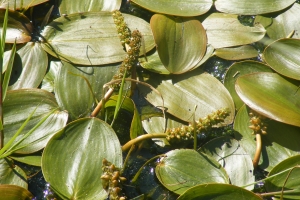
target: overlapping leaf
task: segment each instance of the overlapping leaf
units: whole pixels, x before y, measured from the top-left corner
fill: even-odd
[[[88,12],[84,13],[76,13],[63,17],[58,18],[45,27],[42,33],[43,39],[42,47],[50,54],[63,60],[73,63],[85,65],[100,65],[122,61],[125,57],[126,53],[121,44],[111,12]],[[131,30],[132,31],[138,29],[143,36],[145,46],[143,48],[147,52],[154,47],[154,42],[152,33],[149,24],[144,20],[134,16],[126,14],[123,14],[126,22]]]
[[[102,170],[102,161],[104,158],[115,165],[117,167],[122,167],[122,155],[121,146],[115,133],[109,125],[102,121],[96,118],[84,118],[68,124],[65,128],[55,134],[51,139],[44,150],[42,160],[42,168],[43,174],[47,182],[49,182],[54,191],[62,198],[67,199],[105,199],[107,195],[102,186],[101,180]]]

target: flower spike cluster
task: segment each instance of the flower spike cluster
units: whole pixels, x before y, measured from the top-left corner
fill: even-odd
[[[120,176],[120,169],[116,167],[105,159],[103,159],[102,164],[102,169],[103,175],[101,176],[103,189],[107,191],[108,193],[108,198],[111,200],[124,200],[127,198],[125,197],[120,195],[121,193],[121,183],[127,180],[126,179],[126,178]]]
[[[249,114],[250,118],[251,116],[250,121],[251,125],[248,127],[253,130],[253,133],[251,134],[267,134],[267,125],[265,121],[266,121],[266,117],[263,116],[253,111],[252,110]]]
[[[124,75],[126,77],[130,76],[131,72],[131,68],[138,62],[138,59],[140,51],[142,35],[141,34],[138,30],[134,30],[131,34],[131,32],[127,25],[124,21],[124,17],[122,15],[120,11],[114,11],[113,13],[114,21],[117,27],[117,29],[122,45],[125,47],[127,54],[120,67],[118,72],[113,76],[113,80],[122,79]],[[115,85],[112,87],[117,87],[120,85]],[[126,70],[126,75],[125,73]]]
[[[220,109],[209,115],[207,117],[201,118],[193,124],[189,124],[188,126],[183,126],[179,128],[175,128],[167,129],[166,132],[167,136],[166,138],[171,145],[173,144],[180,143],[183,141],[190,141],[194,139],[194,131],[198,134],[199,134],[210,129],[214,126],[220,123],[224,122],[225,119],[230,113],[229,109]]]

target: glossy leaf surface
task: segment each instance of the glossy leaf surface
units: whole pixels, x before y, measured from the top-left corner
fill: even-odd
[[[248,59],[253,58],[258,56],[258,53],[256,49],[252,46],[248,45],[244,45],[244,46],[228,48],[221,48],[216,50],[214,54],[215,55],[223,59],[230,60],[237,60]]]
[[[17,90],[9,91],[4,102],[4,125],[5,137],[4,139],[5,143],[11,138],[20,127],[23,123],[28,117],[29,113],[33,112],[36,107],[37,109],[30,120],[17,139],[15,143],[40,121],[44,117],[51,111],[57,108],[58,106],[55,99],[53,94],[39,89],[23,89],[21,90]],[[56,111],[50,115],[46,121],[32,133],[29,137],[24,140],[13,149],[18,152],[16,153],[26,154],[35,152],[45,147],[46,144],[54,133],[58,130],[65,126],[68,119],[67,113],[62,111]]]
[[[53,56],[68,62],[85,65],[101,65],[111,63],[119,62],[124,59],[126,54],[121,44],[111,12],[88,12],[84,13],[76,13],[63,17],[58,18],[45,27],[42,33],[43,39],[42,45],[45,51],[46,51]],[[123,14],[126,22],[131,31],[138,29],[141,33],[145,41],[145,47],[141,47],[148,51],[154,47],[154,42],[152,33],[149,24],[144,20],[134,16],[126,14]]]
[[[241,75],[249,74],[257,72],[273,72],[271,68],[267,65],[260,62],[252,61],[244,61],[240,62],[235,62],[226,72],[224,82],[224,86],[227,88],[231,95],[235,104],[236,109],[239,110],[239,109],[244,103],[240,98],[236,92],[235,87],[235,83],[238,77],[243,76]]]
[[[184,192],[188,189],[194,186],[199,184],[215,182],[222,183],[229,183],[228,177],[225,171],[218,162],[213,159],[202,153],[199,153],[193,150],[183,149],[170,151],[166,154],[166,157],[161,158],[160,161],[155,170],[157,177],[162,184],[171,191],[181,195]]]
[[[15,185],[28,189],[27,176],[25,172],[18,166],[14,166],[14,165],[13,161],[9,158],[4,158],[6,159],[1,158],[3,159],[0,159],[0,184],[6,184]]]
[[[285,76],[298,80],[300,80],[300,40],[298,39],[281,39],[272,43],[268,46],[265,49],[263,53],[265,61],[277,72]]]
[[[61,15],[64,14],[68,14],[84,12],[110,11],[119,10],[121,5],[122,0],[109,0],[111,1],[103,0],[94,1],[92,0],[84,0],[86,1],[78,0],[60,0],[59,3],[59,10]]]
[[[82,117],[89,116],[92,111],[96,105],[95,99],[92,94],[93,92],[95,96],[99,101],[102,97],[103,85],[111,80],[113,76],[117,70],[117,65],[104,66],[100,67],[95,66],[93,67],[79,66],[75,66],[71,64],[66,62],[58,63],[57,64],[59,67],[55,80],[54,91],[56,95],[55,96],[59,105],[64,109],[68,111],[71,120],[73,120]],[[84,78],[86,78],[92,87],[92,91],[89,89],[88,84]]]
[[[231,181],[231,184],[238,186],[243,186],[255,182],[255,178],[253,172],[253,166],[252,159],[240,145],[238,141],[232,138],[228,137],[221,137],[214,139],[203,145],[200,149],[200,151],[216,159],[226,171]],[[247,189],[252,191],[254,189],[254,185],[250,185]]]
[[[151,27],[157,47],[157,51],[161,60],[163,64],[170,73],[177,74],[183,73],[195,67],[196,64],[201,60],[204,55],[206,51],[206,44],[207,42],[205,30],[199,21],[193,18],[187,18],[175,17],[159,14],[155,14],[151,19],[150,23]]]
[[[261,114],[271,119],[296,126],[300,126],[300,107],[299,103],[300,93],[297,92],[299,87],[286,80],[277,74],[273,73],[261,72],[242,76],[237,79],[235,88],[240,98],[251,108]]]
[[[33,196],[28,190],[16,185],[12,185],[4,184],[2,185],[0,185],[0,192],[1,198],[5,199],[6,200],[17,200],[15,199],[22,200],[30,200],[34,197]]]
[[[232,122],[235,111],[233,101],[229,93],[223,85],[222,83],[212,76],[206,73],[202,73],[200,74],[194,70],[194,71],[184,74],[180,76],[174,77],[173,84],[169,81],[162,81],[160,85],[158,85],[156,89],[162,94],[164,101],[164,105],[169,113],[184,121],[191,121],[194,111],[196,105],[197,107],[195,114],[195,119],[203,118],[219,109],[226,108],[230,110],[231,114],[225,121],[226,124]],[[161,97],[157,94],[152,92],[147,95],[147,99],[150,103],[159,108],[163,108],[163,103]]]
[[[238,14],[243,15],[253,15],[269,13],[279,11],[284,9],[291,5],[296,1],[294,0],[284,0],[286,1],[278,0],[254,0],[250,1],[246,0],[229,0],[231,1],[223,0],[219,0],[215,2],[216,9],[221,12],[228,13]]]
[[[31,35],[33,27],[29,19],[24,15],[16,11],[9,10],[9,14],[8,25],[6,32],[6,43],[14,43],[16,39],[16,43],[23,43],[27,42],[31,40]],[[5,9],[0,9],[0,32],[2,32],[3,23],[5,14]]]
[[[211,13],[202,23],[202,24],[206,31],[208,39],[208,43],[212,45],[215,48],[219,48],[236,46],[248,44],[258,41],[264,37],[266,31],[261,24],[257,24],[253,27],[245,26],[240,23],[238,19],[238,15],[219,13]]]
[[[42,160],[42,169],[44,177],[54,190],[61,198],[70,199],[104,199],[108,196],[102,187],[101,179],[102,171],[102,161],[104,158],[113,163],[117,167],[122,167],[122,153],[119,141],[113,129],[106,123],[96,118],[84,118],[68,124],[65,128],[55,134],[48,143],[43,153]]]
[[[9,6],[14,8],[15,7],[20,10],[25,9],[23,8],[28,9],[30,7],[32,7],[48,1],[50,0],[4,0],[6,1],[1,1],[0,6],[2,8],[7,8],[7,5],[9,5]]]
[[[48,63],[48,57],[46,52],[44,51],[39,43],[29,42],[27,44],[17,51],[15,58],[14,65],[14,72],[11,77],[10,81],[10,85],[9,90],[13,90],[25,88],[37,88],[42,81],[47,69]]]
[[[285,199],[300,199],[300,181],[298,178],[300,175],[300,167],[299,169],[300,161],[300,155],[297,155],[286,159],[277,165],[272,169],[268,175],[269,177],[276,174],[293,167],[296,167],[292,169],[278,175],[266,181],[265,186],[267,191],[270,192],[281,191],[283,186],[284,187],[284,191],[288,191],[290,193],[288,194],[284,194],[283,197]],[[295,191],[294,193],[291,191]],[[278,197],[280,196],[279,194]]]
[[[202,184],[191,188],[181,195],[178,199],[179,200],[188,200],[186,199],[193,200],[206,199],[223,200],[227,199],[238,200],[262,200],[262,198],[261,198],[252,192],[249,191],[239,187],[233,185],[216,183],[209,183],[207,184]]]
[[[172,1],[164,0],[149,1],[137,0],[131,0],[135,3],[144,8],[157,13],[161,13],[166,14],[180,16],[194,16],[201,15],[205,13],[210,9],[212,5],[212,1],[210,0],[188,0],[190,1],[184,0],[176,0]]]

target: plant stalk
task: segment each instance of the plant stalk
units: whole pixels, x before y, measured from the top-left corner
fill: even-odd
[[[253,166],[255,169],[258,165],[260,158],[262,147],[262,140],[261,135],[260,133],[256,133],[256,150],[253,160]]]

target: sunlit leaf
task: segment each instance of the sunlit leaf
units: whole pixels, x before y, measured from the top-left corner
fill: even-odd
[[[265,183],[265,185],[267,192],[274,192],[281,191],[283,186],[284,187],[284,191],[290,192],[288,194],[284,194],[283,197],[285,199],[300,199],[300,195],[299,197],[300,191],[300,181],[298,177],[300,176],[300,155],[296,155],[296,156],[291,157],[284,160],[273,168],[268,175],[268,177],[272,176],[283,171],[293,167],[296,167],[292,170],[289,170],[285,172],[275,176],[274,178],[268,179]],[[280,194],[275,196],[280,197]],[[293,194],[293,190],[295,191]]]
[[[229,183],[228,176],[225,171],[218,162],[213,159],[202,153],[199,153],[193,150],[183,149],[178,150],[174,150],[166,153],[166,157],[161,158],[160,161],[155,170],[157,177],[162,184],[171,191],[181,195],[184,192],[188,189],[199,184],[215,182],[218,183]]]
[[[196,64],[201,60],[204,55],[206,51],[206,44],[207,42],[205,30],[199,21],[193,18],[186,18],[167,16],[168,15],[155,14],[151,19],[150,23],[151,27],[157,47],[157,51],[161,60],[163,64],[170,73],[178,74],[186,72],[195,67]]]
[[[231,184],[238,186],[243,186],[255,182],[255,178],[253,170],[252,158],[245,151],[240,145],[238,141],[232,138],[228,137],[221,137],[214,139],[203,145],[200,149],[200,151],[206,154],[215,158],[221,165],[226,171],[231,181]],[[254,184],[247,187],[248,190],[254,190]]]
[[[29,9],[27,8],[32,7],[48,1],[50,0],[4,0],[6,1],[1,1],[0,3],[0,7],[3,8],[7,8],[7,4],[11,8],[17,7],[15,8],[19,10],[25,9]]]
[[[258,41],[264,37],[266,31],[261,24],[257,24],[253,27],[245,26],[240,23],[238,19],[238,15],[219,13],[211,13],[202,23],[206,31],[208,39],[208,43],[212,45],[215,48],[229,47],[243,45],[252,43]]]
[[[33,196],[34,197],[28,190],[16,185],[14,185],[2,184],[4,185],[0,185],[0,192],[1,198],[5,199],[6,200],[17,200],[15,199],[22,200],[32,200]]]
[[[72,0],[60,0],[59,8],[61,16],[63,14],[68,14],[84,12],[106,11],[110,11],[119,10],[121,5],[122,0],[108,0],[110,1],[104,0],[100,0],[96,1],[92,0],[83,0],[85,1],[79,0],[80,1]]]
[[[190,1],[184,0],[175,0],[171,1],[165,0],[147,1],[139,0],[131,0],[135,3],[144,8],[157,13],[161,13],[166,14],[180,16],[194,16],[201,15],[205,13],[210,9],[212,5],[212,1],[210,0],[188,0]]]
[[[18,166],[15,166],[13,162],[10,158],[5,158],[0,159],[0,182],[1,186],[3,184],[17,185],[26,189],[28,189],[27,176],[25,172]],[[3,198],[3,197],[0,192],[1,198]]]
[[[15,11],[9,10],[9,14],[8,25],[6,32],[6,43],[14,43],[16,39],[16,43],[23,43],[27,42],[31,40],[31,35],[33,27],[29,19],[24,15],[19,12]],[[5,12],[6,9],[0,9],[0,32],[2,32],[3,23]]]
[[[243,61],[241,62],[235,62],[226,72],[224,82],[224,86],[227,88],[231,95],[235,104],[236,109],[238,110],[244,103],[240,98],[236,92],[235,89],[235,85],[236,79],[240,76],[247,74],[258,72],[272,72],[272,69],[268,66],[267,65],[260,62],[252,61]]]
[[[54,81],[59,70],[61,66],[59,62],[53,61],[51,61],[50,64],[49,69],[45,76],[44,77],[41,85],[41,89],[47,90],[49,92],[53,92],[54,90]]]
[[[47,69],[48,63],[48,57],[46,52],[42,49],[40,43],[29,42],[24,46],[18,50],[15,56],[13,71],[10,81],[9,89],[14,90],[24,88],[34,88],[38,87],[43,79]]]
[[[209,183],[207,184],[202,184],[191,188],[181,195],[178,199],[179,200],[188,200],[186,199],[193,200],[206,199],[223,200],[227,199],[238,200],[262,200],[262,198],[252,192],[236,186],[227,184],[215,183]]]
[[[268,46],[265,49],[263,53],[265,61],[269,65],[277,72],[285,76],[295,79],[300,80],[300,40],[298,39],[281,39],[272,43]]]
[[[215,3],[216,9],[221,12],[228,13],[244,15],[253,15],[269,13],[279,11],[284,9],[291,5],[296,1],[294,0],[284,0],[286,1],[278,0],[254,0],[250,1],[246,0],[229,0],[231,1],[225,0],[216,0]]]
[[[104,158],[115,165],[117,167],[122,167],[122,157],[121,146],[115,133],[109,125],[102,121],[96,118],[84,118],[68,124],[65,128],[55,134],[51,139],[44,150],[42,158],[42,169],[45,179],[59,196],[65,199],[104,199],[108,196],[101,184],[102,166],[102,161]]]
[[[100,65],[122,61],[125,57],[126,53],[123,48],[120,41],[116,26],[113,19],[111,12],[87,12],[83,13],[76,13],[58,18],[45,27],[42,33],[43,38],[42,47],[50,54],[63,60],[73,63],[85,65]],[[126,22],[131,31],[138,29],[141,33],[143,35],[145,47],[141,47],[147,52],[154,47],[154,40],[149,23],[140,18],[127,14],[123,14]]]
[[[75,66],[69,63],[65,62],[56,63],[59,67],[55,80],[54,90],[56,95],[55,96],[59,105],[69,113],[71,120],[81,117],[89,116],[92,111],[96,105],[95,99],[91,92],[93,92],[96,98],[99,100],[102,98],[103,85],[111,80],[113,76],[117,70],[117,65],[87,67],[85,66]],[[85,77],[89,82],[92,87],[92,91],[90,89],[85,79],[79,76]]]
[[[235,87],[237,93],[242,100],[251,108],[261,114],[271,119],[296,126],[300,126],[300,103],[299,105],[300,94],[298,91],[299,87],[293,84],[275,73],[261,72],[260,73],[256,73],[242,76],[237,79]]]
[[[258,51],[252,46],[248,45],[244,45],[239,47],[225,48],[216,49],[215,53],[213,54],[221,58],[228,60],[237,60],[248,59],[253,58],[258,56]]]
[[[3,110],[4,114],[4,129],[5,135],[4,140],[5,144],[15,133],[20,127],[23,123],[28,117],[28,113],[32,113],[34,109],[37,109],[32,118],[18,137],[14,143],[18,142],[20,139],[44,117],[52,110],[58,107],[54,95],[50,93],[43,90],[37,89],[23,89],[21,90],[17,90],[9,91],[6,98],[4,102]],[[35,152],[45,147],[46,144],[54,133],[58,130],[65,126],[68,119],[68,116],[66,112],[56,111],[48,117],[48,119],[29,136],[14,148],[18,152],[16,153],[26,154]]]

